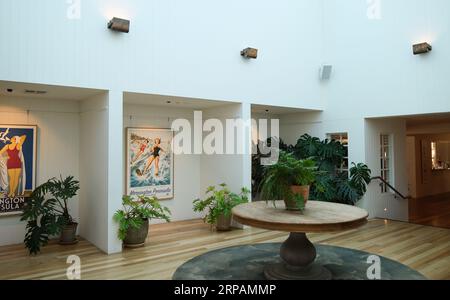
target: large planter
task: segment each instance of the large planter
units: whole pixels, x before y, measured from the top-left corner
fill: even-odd
[[[77,239],[76,235],[78,224],[79,223],[74,223],[76,222],[65,225],[61,233],[59,243],[62,245],[70,245],[78,243],[78,239]]]
[[[221,214],[218,218],[216,223],[216,227],[217,231],[230,231],[231,229],[231,224],[232,218],[231,214],[228,216],[223,215],[225,214]]]
[[[145,220],[140,228],[132,228],[132,227],[128,229],[126,237],[123,242],[123,243],[125,247],[134,248],[140,247],[144,246],[146,240],[148,236],[149,228],[149,220]]]
[[[305,205],[306,205],[309,199],[310,190],[310,186],[291,186],[291,191],[296,195],[302,195],[304,200],[305,200]],[[295,200],[291,199],[289,200],[285,200],[286,209],[292,211],[299,211],[300,209],[298,208],[296,203]]]

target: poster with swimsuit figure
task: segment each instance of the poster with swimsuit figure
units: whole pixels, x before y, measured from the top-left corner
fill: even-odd
[[[0,125],[0,216],[20,214],[27,200],[35,188],[36,160],[36,142],[37,126],[31,126],[5,125]]]
[[[127,194],[133,196],[145,195],[151,197],[156,196],[159,200],[170,199],[174,198],[174,159],[172,149],[172,142],[174,134],[172,130],[168,129],[129,128],[128,128],[127,133]]]

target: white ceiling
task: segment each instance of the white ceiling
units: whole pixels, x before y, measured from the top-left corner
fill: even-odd
[[[450,113],[440,113],[438,114],[414,115],[403,117],[406,119],[407,125],[408,126],[416,126],[434,124],[439,124],[450,123]]]
[[[219,101],[208,100],[195,98],[189,98],[181,97],[150,94],[124,92],[124,103],[128,104],[157,106],[166,107],[190,108],[193,109],[204,109],[221,106],[229,104],[233,104],[233,102]]]
[[[71,87],[48,85],[41,84],[27,83],[4,81],[0,81],[0,96],[11,96],[33,98],[60,99],[58,100],[73,100],[77,101],[85,99],[99,94],[105,92],[105,91],[97,89],[91,89]],[[44,94],[33,94],[25,93],[25,90],[43,91],[47,92]],[[13,93],[6,91],[9,89],[13,89]]]
[[[102,93],[106,90],[49,85],[32,83],[26,83],[6,81],[0,81],[0,96],[9,96],[33,98],[40,98],[79,101]],[[124,103],[130,104],[169,107],[174,107],[196,109],[204,109],[221,106],[238,102],[219,101],[194,98],[138,93],[124,92]],[[262,114],[267,113],[279,115],[306,112],[311,112],[311,110],[267,105],[252,105],[252,113],[258,113]],[[45,94],[33,94],[25,93],[25,90],[45,91]],[[13,89],[12,93],[6,90]]]
[[[264,105],[252,105],[252,113],[257,114],[266,114],[266,113],[278,115],[289,114],[307,112],[312,112],[313,110],[295,108]]]

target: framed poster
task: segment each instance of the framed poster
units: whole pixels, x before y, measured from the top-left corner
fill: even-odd
[[[36,174],[37,130],[37,126],[5,125],[0,125],[0,216],[20,214],[26,202],[35,188]]]
[[[172,142],[174,135],[173,131],[169,129],[127,128],[127,157],[126,161],[127,175],[126,185],[127,194],[132,196],[136,195],[155,196],[161,200],[174,198],[174,158],[172,150]]]

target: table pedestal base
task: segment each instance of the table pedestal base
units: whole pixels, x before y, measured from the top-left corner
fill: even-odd
[[[314,263],[317,254],[314,246],[308,239],[305,233],[291,233],[289,238],[282,244],[280,251],[280,255],[283,261],[284,262],[266,267],[264,272],[267,279],[272,280],[332,280],[332,275],[330,271],[323,267]]]
[[[291,269],[287,265],[283,263],[278,263],[280,264],[271,265],[265,268],[264,273],[266,279],[271,280],[331,280],[332,276],[331,272],[324,267],[314,264],[306,268]]]

